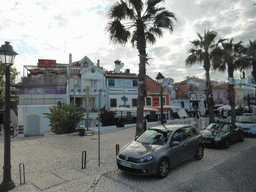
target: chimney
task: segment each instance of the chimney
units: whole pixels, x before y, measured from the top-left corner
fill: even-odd
[[[117,73],[120,73],[120,71],[123,67],[124,65],[125,64],[120,62],[122,61],[117,60],[113,62],[115,63],[115,69],[113,70]]]
[[[97,60],[97,67],[100,67],[100,60]]]
[[[69,57],[69,65],[73,64],[72,63],[72,54],[70,52]]]
[[[125,72],[126,73],[130,73],[130,69],[126,69]]]

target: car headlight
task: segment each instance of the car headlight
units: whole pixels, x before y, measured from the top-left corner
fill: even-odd
[[[221,137],[215,137],[214,141],[215,140],[216,141],[220,141],[221,139]]]
[[[153,156],[146,156],[139,159],[139,161],[140,163],[149,162],[153,160]]]

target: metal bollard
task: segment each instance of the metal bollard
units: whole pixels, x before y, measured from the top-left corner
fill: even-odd
[[[118,155],[119,151],[119,144],[116,144],[116,155]]]
[[[86,151],[83,151],[82,154],[82,169],[86,169]]]
[[[22,163],[19,164],[20,180],[20,185],[23,184],[25,184],[25,165]],[[23,168],[23,183],[22,180],[22,173],[21,175],[22,170]]]

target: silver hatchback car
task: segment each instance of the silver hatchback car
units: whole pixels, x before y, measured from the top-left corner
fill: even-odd
[[[175,125],[163,125],[147,129],[140,137],[121,148],[117,156],[117,164],[118,168],[124,171],[135,174],[144,175],[156,175],[161,178],[164,178],[168,175],[170,168],[175,166],[183,162],[192,158],[192,157],[198,160],[202,160],[204,153],[204,146],[202,142],[202,135],[194,126],[190,125],[180,124]]]

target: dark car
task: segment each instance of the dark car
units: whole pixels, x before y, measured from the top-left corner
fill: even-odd
[[[202,131],[201,132],[203,136],[203,143],[206,145],[218,146],[222,146],[226,148],[229,148],[231,144],[236,142],[239,141],[243,142],[244,140],[244,134],[242,129],[231,123],[223,122],[219,122],[217,123],[211,123],[207,128]]]
[[[161,179],[167,176],[171,167],[175,166],[193,157],[198,160],[202,160],[204,152],[204,147],[202,143],[202,136],[198,130],[194,126],[190,125],[182,125],[163,125],[147,129],[140,137],[121,148],[117,157],[117,162],[118,168],[124,171],[135,174],[144,175],[158,175]]]

